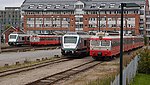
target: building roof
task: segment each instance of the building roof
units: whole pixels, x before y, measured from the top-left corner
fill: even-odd
[[[120,3],[124,2],[125,3],[135,3],[141,5],[141,4],[143,5],[145,4],[145,0],[25,0],[22,5],[22,7],[21,5],[23,11],[38,10],[43,10],[41,11],[46,10],[73,10],[76,8],[74,7],[75,3],[76,3],[80,1],[85,5],[83,9],[86,10],[96,10],[100,8],[101,6],[103,10],[104,9],[118,9],[120,5]]]
[[[12,26],[10,27],[3,32],[2,35],[4,34],[11,29],[15,29],[14,30],[19,32],[26,33],[24,31],[18,28],[16,28]]]

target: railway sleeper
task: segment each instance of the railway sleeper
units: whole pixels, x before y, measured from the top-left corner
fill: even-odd
[[[63,73],[63,75],[74,74],[78,71],[76,70],[71,70],[65,73]]]
[[[40,82],[32,84],[33,85],[50,85],[50,83],[48,82]]]
[[[42,83],[50,83],[48,84],[53,83],[53,81],[57,80],[55,79],[53,80],[47,79],[39,81]]]

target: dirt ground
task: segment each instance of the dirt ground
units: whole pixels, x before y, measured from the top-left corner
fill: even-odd
[[[89,83],[101,80],[100,82],[101,84],[101,81],[105,80],[107,82],[105,79],[109,80],[107,79],[111,77],[114,79],[115,76],[119,73],[120,63],[120,58],[116,58],[110,61],[105,61],[99,65],[98,65],[91,69],[81,73],[68,78],[69,79],[66,79],[55,84],[56,85],[92,85],[94,84],[89,84]],[[125,66],[136,56],[137,52],[141,51],[139,50],[141,49],[133,51],[130,53],[125,53],[123,56],[123,65]],[[95,85],[97,85],[96,83]]]
[[[69,77],[69,78],[59,82],[54,85],[86,85],[90,82],[94,81],[98,79],[100,80],[106,78],[108,78],[108,76],[110,77],[111,75],[115,75],[119,70],[118,71],[119,65],[119,59],[115,59],[117,60],[107,61],[106,61],[99,65],[94,67],[94,68],[91,69],[85,72],[83,72],[79,74]]]

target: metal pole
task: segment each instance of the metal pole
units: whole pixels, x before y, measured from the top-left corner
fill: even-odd
[[[1,27],[0,25],[1,29],[0,27],[0,54],[1,52],[1,34],[2,36],[1,32],[2,28],[2,23],[0,22]]]
[[[99,33],[100,31],[100,8],[99,10]]]
[[[123,14],[125,3],[121,3],[121,24],[120,37],[120,85],[124,84],[123,83]]]

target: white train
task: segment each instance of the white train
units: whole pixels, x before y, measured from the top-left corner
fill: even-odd
[[[88,33],[74,32],[68,32],[70,33],[66,33],[62,38],[62,40],[61,51],[62,55],[76,55],[89,54],[90,46],[90,42],[89,38],[90,40],[90,35],[86,34]]]
[[[21,33],[11,33],[9,36],[8,44],[11,46],[15,46],[24,45],[29,45],[30,43],[30,35]]]

